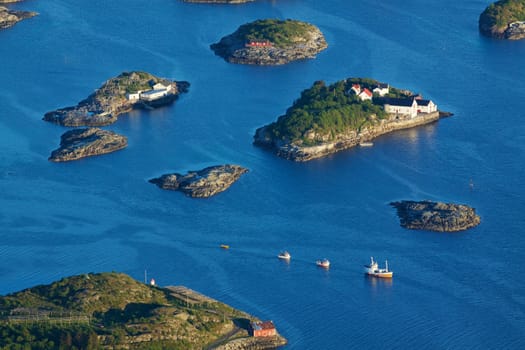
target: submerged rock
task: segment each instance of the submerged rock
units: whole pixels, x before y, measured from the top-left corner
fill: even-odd
[[[230,187],[233,183],[239,179],[242,174],[246,173],[249,170],[237,165],[222,165],[218,166],[212,166],[199,171],[191,171],[184,175],[175,173],[162,175],[160,178],[155,178],[148,181],[155,184],[163,189],[172,190],[178,190],[183,192],[187,195],[192,197],[207,198],[225,190]]]
[[[55,162],[59,162],[75,160],[86,157],[104,154],[119,150],[127,146],[127,138],[114,132],[95,128],[85,128],[83,129],[75,129],[64,133],[61,137],[60,147],[51,154],[48,160]]]
[[[439,202],[425,201],[409,201],[405,200],[403,201],[389,203],[397,209],[397,213],[400,219],[401,226],[410,229],[438,231],[441,232],[452,232],[464,230],[477,226],[480,222],[480,217],[475,213],[475,209],[465,205]]]

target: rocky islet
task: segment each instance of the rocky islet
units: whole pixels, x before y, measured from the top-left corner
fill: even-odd
[[[61,162],[70,161],[92,156],[110,153],[127,147],[127,138],[114,132],[97,128],[84,128],[82,129],[76,129],[68,131],[61,136],[60,147],[52,152],[48,160],[55,162]]]
[[[406,228],[416,230],[425,230],[443,232],[453,232],[465,230],[477,226],[480,222],[480,218],[476,213],[474,208],[461,204],[426,201],[416,201],[404,200],[397,202],[392,202],[391,205],[397,209],[397,213],[400,219],[400,225]]]
[[[214,195],[227,189],[245,173],[249,170],[237,165],[231,165],[227,164],[225,165],[212,166],[198,171],[190,171],[184,175],[176,173],[162,175],[161,177],[148,180],[163,189],[170,190],[177,190],[182,192],[191,197],[198,198],[206,198]]]

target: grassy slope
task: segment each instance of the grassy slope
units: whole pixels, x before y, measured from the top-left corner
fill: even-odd
[[[285,47],[294,44],[306,41],[309,37],[308,33],[316,28],[313,25],[299,21],[291,20],[266,19],[262,20],[259,20],[240,26],[236,32],[237,36],[247,41],[252,40],[267,40],[271,42],[276,46],[281,47]]]

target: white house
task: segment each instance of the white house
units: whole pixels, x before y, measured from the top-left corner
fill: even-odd
[[[359,84],[352,84],[352,86],[350,90],[351,91],[352,91],[357,95],[359,95],[361,92],[361,88]]]
[[[361,100],[362,101],[368,100],[372,100],[373,94],[371,91],[366,88],[364,88],[358,95],[358,96]]]
[[[379,83],[372,91],[380,96],[383,96],[389,93],[389,85],[384,83]]]
[[[167,86],[166,86],[161,83],[156,83],[156,84],[152,86],[153,90],[165,90],[170,91],[172,87],[171,84]]]
[[[437,111],[437,105],[432,102],[434,101],[421,99],[416,99],[417,107],[417,112],[420,113],[429,113]]]
[[[154,89],[144,92],[143,91],[140,95],[140,99],[147,101],[152,101],[163,97],[167,95],[169,90],[165,89],[160,89],[158,90]]]
[[[138,101],[140,98],[140,93],[141,93],[140,91],[135,93],[130,93],[126,94],[127,99],[130,101]]]
[[[403,98],[390,98],[384,100],[384,110],[388,113],[395,114],[406,115],[412,118],[416,117],[418,112],[418,105],[415,99]]]

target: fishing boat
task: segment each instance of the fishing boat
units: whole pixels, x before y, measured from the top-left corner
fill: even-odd
[[[388,270],[388,263],[385,259],[385,268],[379,268],[378,264],[371,256],[371,261],[370,265],[365,265],[364,267],[364,271],[366,275],[382,278],[392,278],[393,276],[393,272]]]
[[[361,147],[372,147],[374,145],[373,142],[360,142],[359,145]]]
[[[283,251],[279,253],[277,257],[280,259],[286,260],[290,260],[291,258],[291,256],[289,252],[287,251]]]
[[[326,259],[318,260],[316,261],[316,265],[320,267],[327,268],[331,267],[330,266],[330,262],[329,260],[325,258]]]
[[[229,249],[230,247],[230,246],[225,244],[221,244],[220,247],[220,248],[225,249]]]

